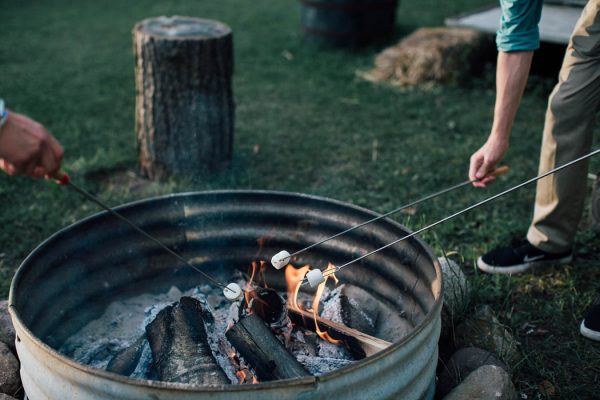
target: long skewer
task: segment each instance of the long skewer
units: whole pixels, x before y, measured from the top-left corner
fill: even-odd
[[[232,284],[226,285],[218,281],[198,268],[185,258],[170,248],[161,241],[141,228],[135,223],[117,211],[110,207],[95,196],[85,190],[72,182],[68,174],[63,171],[59,171],[52,176],[57,180],[58,184],[68,186],[85,198],[93,202],[128,225],[143,236],[152,241],[164,250],[185,264],[199,273],[214,284],[222,288],[225,295],[228,299],[233,296],[237,297],[241,294],[241,290],[237,284]]]
[[[342,265],[329,270],[324,273],[319,270],[311,270],[321,272],[315,272],[313,279],[319,280],[318,274],[324,277],[334,273],[346,267],[371,255],[432,228],[438,225],[494,200],[529,184],[537,181],[543,178],[600,153],[600,148],[571,161],[561,166],[552,169],[548,171],[490,197],[468,207],[451,215],[437,221],[427,226],[400,238],[379,248],[367,253],[348,262]],[[305,277],[301,284],[309,283],[310,277]]]
[[[483,180],[481,179],[468,180],[423,197],[419,199],[403,205],[388,212],[356,225],[352,226],[345,230],[310,245],[290,254],[284,250],[276,254],[271,260],[272,264],[275,268],[279,269],[289,263],[289,259],[326,242],[357,229],[389,216],[397,213],[403,210],[414,206],[465,186]],[[497,177],[506,173],[510,170],[508,166],[500,166],[485,177]]]

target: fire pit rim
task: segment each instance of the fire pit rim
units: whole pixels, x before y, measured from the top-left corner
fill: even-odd
[[[204,392],[218,392],[224,390],[243,391],[258,390],[264,388],[286,387],[291,382],[298,384],[316,387],[319,381],[325,381],[378,361],[408,342],[429,325],[442,306],[443,283],[440,263],[426,244],[417,236],[411,237],[432,260],[436,276],[431,289],[435,298],[433,307],[419,323],[415,325],[411,332],[388,348],[356,362],[319,376],[311,376],[303,378],[292,378],[249,385],[229,384],[212,386],[187,384],[159,381],[135,379],[82,364],[62,354],[42,341],[24,324],[16,310],[15,299],[15,289],[29,261],[46,247],[51,245],[54,240],[83,224],[93,223],[97,219],[113,216],[106,211],[100,211],[72,223],[60,229],[45,239],[34,248],[21,263],[15,273],[10,286],[8,302],[8,307],[13,323],[17,323],[19,327],[33,344],[53,358],[83,372],[124,383],[144,387],[152,387],[183,391]],[[266,190],[216,190],[212,191],[193,191],[174,193],[146,198],[125,203],[114,207],[117,210],[124,210],[135,206],[171,198],[182,198],[190,196],[252,195],[265,195],[288,196],[326,202],[371,215],[373,217],[381,215],[375,211],[349,203],[327,197],[295,192]],[[408,228],[393,219],[385,218],[384,220],[406,231],[411,232]],[[17,334],[16,341],[21,340]]]

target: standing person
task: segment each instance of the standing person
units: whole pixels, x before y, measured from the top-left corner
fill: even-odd
[[[59,170],[63,156],[63,149],[59,142],[49,133],[45,127],[26,116],[10,111],[5,108],[4,100],[0,99],[0,168],[10,175],[24,175],[36,178],[48,177]]]
[[[591,152],[593,125],[600,102],[600,0],[589,0],[584,8],[571,36],[559,75],[559,80],[549,98],[543,134],[539,168],[540,174]],[[477,260],[478,267],[485,272],[510,274],[523,272],[542,265],[568,263],[572,260],[573,242],[578,223],[581,219],[586,191],[587,162],[582,162],[540,180],[537,184],[533,218],[525,239],[495,249],[485,254]],[[503,158],[509,147],[509,136],[525,87],[534,51],[539,47],[539,24],[543,0],[500,0],[502,10],[501,25],[497,33],[498,59],[496,77],[496,97],[493,122],[490,134],[484,145],[470,157],[469,179],[484,178],[473,185],[482,187],[493,180],[485,177]],[[581,324],[580,331],[585,337],[600,341],[600,303],[590,309]]]

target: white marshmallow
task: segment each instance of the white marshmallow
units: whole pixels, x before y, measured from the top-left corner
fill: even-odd
[[[305,277],[312,288],[316,287],[321,283],[325,281],[325,277],[323,275],[322,271],[319,269],[313,269],[307,273]]]
[[[285,250],[283,250],[273,256],[271,260],[271,263],[275,269],[280,270],[290,262],[290,253]]]
[[[229,283],[223,291],[224,296],[230,301],[232,302],[237,300],[241,298],[242,296],[242,290],[240,286],[238,284],[234,283]]]

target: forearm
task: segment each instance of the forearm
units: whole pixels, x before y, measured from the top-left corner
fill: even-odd
[[[533,56],[533,51],[518,51],[516,52],[499,52],[498,57],[496,76],[496,97],[493,122],[490,137],[491,139],[508,143],[511,131],[526,85]]]

